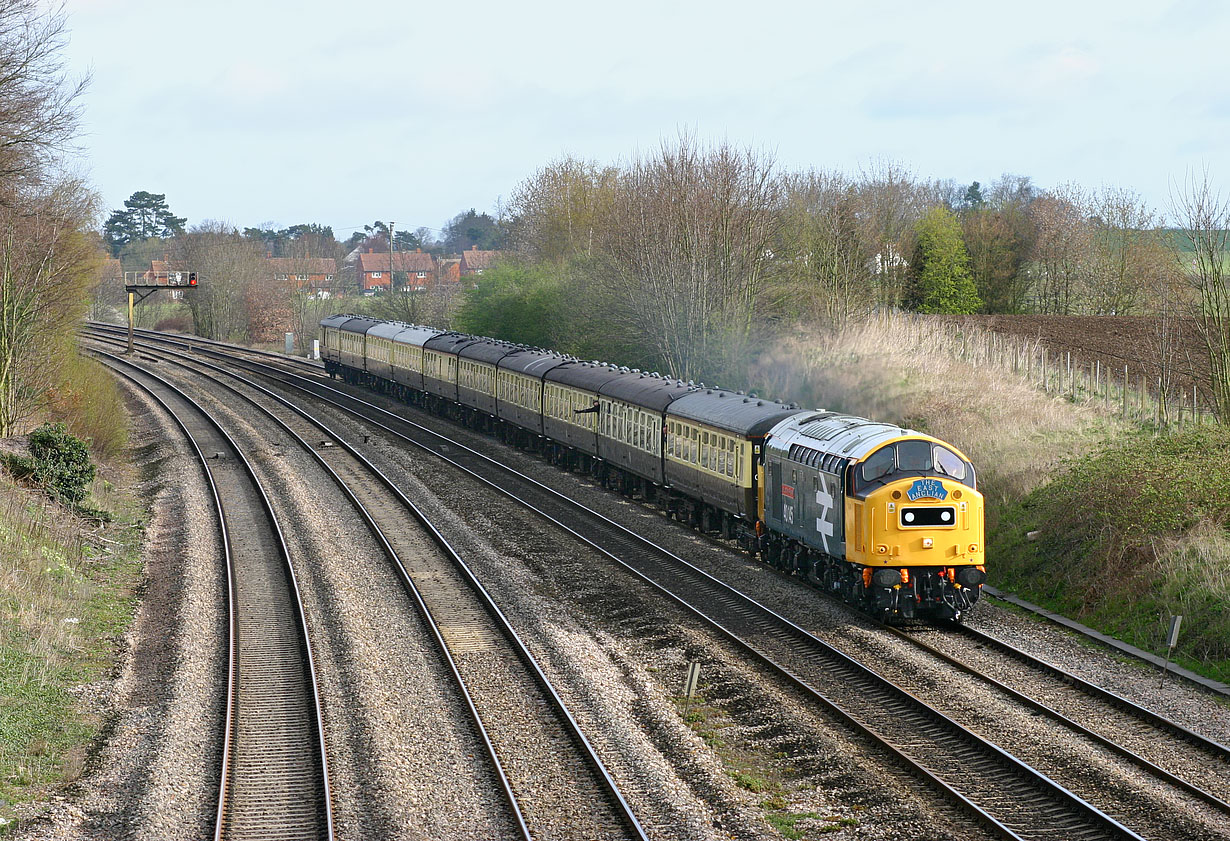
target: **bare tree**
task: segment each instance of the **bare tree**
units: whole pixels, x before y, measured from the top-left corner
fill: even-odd
[[[873,161],[863,168],[856,190],[861,231],[872,261],[870,268],[873,274],[878,306],[896,309],[902,301],[908,270],[907,254],[912,250],[912,231],[926,206],[916,178],[898,162],[879,160]]]
[[[79,97],[88,83],[87,77],[73,82],[68,77],[62,52],[67,42],[67,27],[63,4],[49,10],[36,0],[0,0],[0,178],[12,183],[14,178],[29,182],[43,179],[57,154],[64,152],[76,135],[80,112]]]
[[[840,326],[856,314],[868,311],[872,304],[868,263],[872,259],[860,234],[854,184],[841,174],[810,171],[786,178],[781,213],[780,245],[774,249],[783,298],[793,303],[796,315]]]
[[[101,257],[96,238],[88,232],[94,217],[93,196],[78,182],[67,180],[55,184],[35,194],[26,191],[20,202],[0,202],[0,437],[10,436],[19,422],[45,407],[65,354],[72,345],[73,330],[86,309],[88,288],[97,281],[98,263]]]
[[[290,295],[284,290],[270,290],[274,281],[265,263],[263,251],[258,241],[245,237],[234,227],[221,222],[206,222],[170,242],[170,257],[187,269],[197,272],[200,282],[196,290],[185,297],[198,334],[207,338],[242,341],[251,338],[252,295],[256,294],[258,305],[266,292],[284,303]]]
[[[724,143],[706,150],[685,134],[675,145],[665,143],[653,154],[633,162],[621,176],[605,250],[604,279],[621,321],[642,335],[675,376],[694,379],[703,370],[718,371],[739,356],[747,346],[762,305],[772,246],[777,230],[781,187],[769,157]]]
[[[1171,213],[1182,235],[1172,241],[1178,258],[1182,262],[1194,296],[1194,325],[1209,360],[1210,388],[1214,411],[1220,423],[1230,422],[1230,286],[1227,282],[1226,253],[1230,229],[1230,201],[1214,188],[1207,168],[1199,175],[1190,172],[1183,187],[1172,190]]]
[[[1073,314],[1080,311],[1080,297],[1087,287],[1090,273],[1093,229],[1085,215],[1085,198],[1083,192],[1073,185],[1064,185],[1054,191],[1037,198],[1029,208],[1037,233],[1032,256],[1037,268],[1033,293],[1036,311],[1049,314]]]
[[[578,255],[591,256],[612,210],[619,170],[614,167],[602,167],[593,162],[565,157],[541,169],[517,187],[506,210],[513,248],[538,261],[557,261]]]
[[[1135,192],[1127,189],[1107,187],[1091,198],[1089,212],[1094,228],[1094,255],[1089,280],[1087,310],[1093,314],[1129,314],[1135,309],[1145,284],[1155,280],[1164,257],[1156,232],[1157,222],[1153,213]]]

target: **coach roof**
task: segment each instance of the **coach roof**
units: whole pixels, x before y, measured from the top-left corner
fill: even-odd
[[[445,353],[456,354],[461,348],[478,340],[474,336],[456,332],[446,332],[430,339],[423,344],[426,349]]]
[[[573,358],[543,350],[527,348],[520,348],[507,355],[498,364],[498,368],[513,371],[537,378],[542,378],[549,370],[568,362],[575,361]]]
[[[636,371],[620,369],[618,375],[601,387],[600,392],[602,396],[614,398],[655,411],[662,411],[673,401],[695,388],[682,381]]]
[[[483,338],[479,338],[474,342],[458,349],[458,355],[463,358],[479,360],[494,365],[510,353],[518,350],[521,346],[505,341]]]
[[[746,437],[763,435],[783,420],[792,416],[808,413],[794,406],[741,394],[721,389],[706,389],[687,394],[670,404],[667,411],[669,415],[727,431]]]
[[[418,325],[408,325],[395,335],[394,343],[421,347],[429,340],[446,332],[436,328]]]

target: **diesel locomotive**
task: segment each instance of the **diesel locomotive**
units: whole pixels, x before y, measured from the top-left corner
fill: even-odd
[[[918,617],[961,620],[977,601],[984,581],[983,504],[972,464],[958,449],[933,437],[907,429],[839,413],[811,410],[631,369],[462,333],[353,315],[334,315],[321,320],[323,364],[329,375],[380,390],[491,433],[568,468],[587,471],[611,488],[655,503],[696,528],[736,541],[768,564],[797,575],[869,613],[890,620]]]

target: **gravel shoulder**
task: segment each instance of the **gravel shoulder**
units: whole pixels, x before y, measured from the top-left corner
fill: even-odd
[[[224,674],[224,584],[214,509],[197,458],[180,435],[166,433],[174,427],[165,412],[136,389],[126,389],[134,442],[151,442],[133,448],[132,459],[141,476],[135,493],[147,500],[150,514],[143,553],[145,566],[140,607],[125,639],[116,677],[109,686],[85,688],[104,712],[106,727],[87,764],[86,775],[51,800],[24,814],[13,837],[23,839],[210,838],[216,805]]]

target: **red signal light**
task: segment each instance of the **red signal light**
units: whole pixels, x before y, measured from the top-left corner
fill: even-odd
[[[191,271],[188,275],[188,286],[197,286],[197,273]]]

